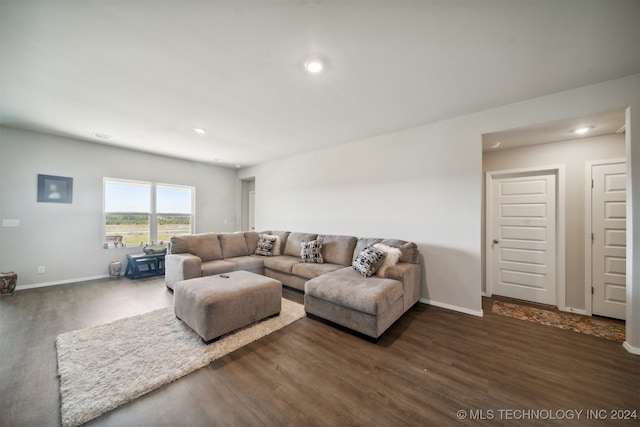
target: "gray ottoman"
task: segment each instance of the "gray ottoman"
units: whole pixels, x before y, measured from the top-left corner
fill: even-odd
[[[174,314],[199,334],[205,342],[209,342],[227,333],[267,317],[279,314],[281,309],[282,285],[280,281],[256,274],[244,271],[237,271],[219,275],[209,276],[191,279],[178,282],[174,285]]]

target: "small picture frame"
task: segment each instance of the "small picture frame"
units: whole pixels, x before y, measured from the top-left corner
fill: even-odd
[[[72,203],[73,187],[73,178],[38,174],[37,202],[58,203]]]

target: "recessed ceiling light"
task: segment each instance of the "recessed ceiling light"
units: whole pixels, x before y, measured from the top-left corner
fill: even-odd
[[[216,158],[215,157],[214,162],[224,162],[225,159],[221,158]]]
[[[204,128],[199,128],[195,127],[197,128],[193,128],[193,131],[198,134],[204,134],[208,131]]]
[[[111,135],[95,132],[93,132],[92,135],[97,138],[106,139],[111,139],[112,137]]]
[[[591,127],[583,127],[573,130],[573,133],[580,134],[578,135],[583,135],[589,132],[593,127],[594,126],[589,126]]]
[[[324,67],[324,64],[322,60],[318,59],[308,59],[304,64],[304,66],[307,71],[312,74],[317,74],[323,71]]]

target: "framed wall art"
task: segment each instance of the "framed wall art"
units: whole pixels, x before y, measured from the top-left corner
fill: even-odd
[[[73,178],[69,177],[65,177],[48,175],[44,175],[38,174],[37,199],[38,202],[58,203],[72,203],[73,187]]]

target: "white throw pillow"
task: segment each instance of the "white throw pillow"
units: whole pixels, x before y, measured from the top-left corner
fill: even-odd
[[[397,264],[400,257],[402,253],[400,249],[389,246],[379,243],[372,245],[377,249],[386,252],[387,254],[382,263],[377,270],[375,274],[377,276],[384,277],[387,269],[392,266]]]

